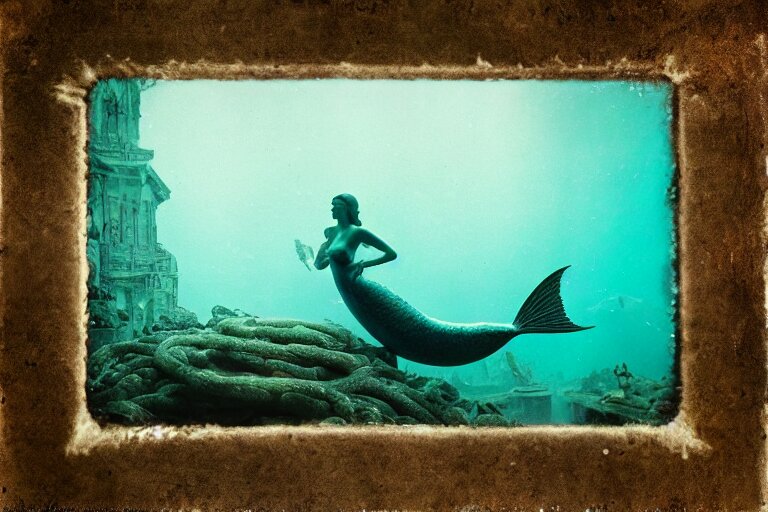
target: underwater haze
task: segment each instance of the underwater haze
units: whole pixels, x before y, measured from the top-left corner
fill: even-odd
[[[524,299],[551,271],[569,264],[562,290],[567,313],[577,324],[597,326],[591,331],[558,336],[530,335],[513,340],[509,347],[541,377],[560,374],[567,380],[625,360],[636,372],[655,378],[670,374],[673,357],[672,289],[673,219],[667,195],[674,171],[671,135],[670,87],[666,84],[575,81],[209,81],[160,82],[142,94],[141,146],[155,149],[154,166],[172,191],[172,199],[158,208],[158,238],[180,261],[179,302],[205,320],[216,303],[240,308],[254,315],[336,320],[370,341],[341,300],[329,272],[309,272],[295,257],[294,238],[316,248],[324,241],[323,229],[333,224],[329,202],[343,191],[358,197],[363,226],[375,232],[399,253],[396,261],[366,270],[366,275],[384,284],[430,316],[454,322],[511,322]],[[445,374],[445,369],[417,368],[420,373]]]
[[[152,166],[170,190],[170,198],[156,208],[157,239],[178,261],[178,304],[194,312],[204,325],[215,305],[238,308],[252,315],[333,322],[348,328],[366,341],[377,344],[343,303],[330,271],[310,269],[297,258],[296,239],[316,250],[324,240],[324,229],[337,223],[331,216],[331,199],[345,192],[358,198],[362,226],[374,232],[399,254],[395,261],[365,269],[364,277],[381,283],[427,315],[446,321],[511,323],[524,300],[547,275],[568,264],[561,290],[566,313],[574,323],[595,328],[567,334],[528,334],[517,337],[491,357],[464,366],[436,367],[399,359],[399,368],[422,375],[440,377],[469,389],[493,383],[494,376],[509,369],[509,352],[533,382],[555,391],[577,386],[581,379],[601,371],[617,382],[612,370],[623,363],[634,376],[674,382],[676,286],[673,200],[675,172],[670,84],[617,81],[463,80],[333,80],[210,81],[160,81],[142,91],[139,146],[154,150]],[[568,406],[554,403],[551,423],[573,423]],[[376,250],[360,247],[357,258],[376,258]]]

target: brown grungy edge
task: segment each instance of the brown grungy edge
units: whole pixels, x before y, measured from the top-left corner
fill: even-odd
[[[0,142],[0,505],[11,508],[29,507],[314,510],[757,510],[766,509],[765,462],[766,315],[765,254],[768,44],[765,6],[759,1],[401,0],[203,0],[189,3],[180,0],[34,1],[0,3],[1,68],[2,72]],[[280,78],[581,79],[667,80],[673,82],[677,165],[681,410],[675,421],[664,427],[538,427],[507,429],[413,427],[101,428],[88,415],[85,404],[85,298],[86,94],[98,78],[117,77],[264,79]]]

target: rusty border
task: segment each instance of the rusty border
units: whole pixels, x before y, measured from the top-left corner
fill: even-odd
[[[3,465],[1,502],[8,505],[163,508],[368,509],[607,509],[684,508],[756,510],[764,506],[764,435],[763,400],[766,380],[764,247],[766,51],[758,2],[719,5],[680,2],[662,20],[653,16],[662,8],[634,1],[613,9],[562,1],[503,7],[487,2],[426,2],[421,7],[380,0],[259,4],[201,2],[188,9],[176,2],[124,0],[117,2],[88,2],[89,12],[68,3],[31,2],[29,12],[13,3],[0,10],[7,42],[3,48],[0,244],[0,387],[0,461]],[[101,76],[149,76],[157,78],[356,78],[509,79],[544,78],[671,80],[675,86],[679,204],[678,218],[682,401],[679,417],[666,427],[477,429],[420,427],[100,428],[84,411],[85,293],[84,218],[86,161],[85,92]],[[277,36],[264,30],[272,25],[281,29]],[[236,4],[240,22],[227,10]],[[360,51],[359,42],[377,43]],[[235,35],[216,39],[230,29]]]

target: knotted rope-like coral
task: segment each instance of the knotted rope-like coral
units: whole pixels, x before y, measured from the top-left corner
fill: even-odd
[[[228,425],[317,422],[336,423],[410,424],[415,423],[454,425],[479,424],[504,425],[509,424],[502,416],[460,397],[458,391],[445,381],[406,374],[394,366],[396,359],[385,349],[368,345],[341,326],[286,319],[265,319],[240,317],[223,320],[212,331],[195,329],[157,333],[130,341],[106,345],[91,355],[88,364],[88,398],[91,411],[96,417],[132,424],[152,422],[185,423],[216,423]]]

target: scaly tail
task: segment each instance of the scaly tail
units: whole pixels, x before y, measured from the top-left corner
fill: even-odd
[[[529,296],[520,309],[515,319],[514,324],[519,334],[538,333],[561,333],[574,332],[589,329],[595,326],[585,327],[579,326],[571,322],[565,311],[560,293],[560,283],[562,275],[570,265],[556,271],[542,281]]]

